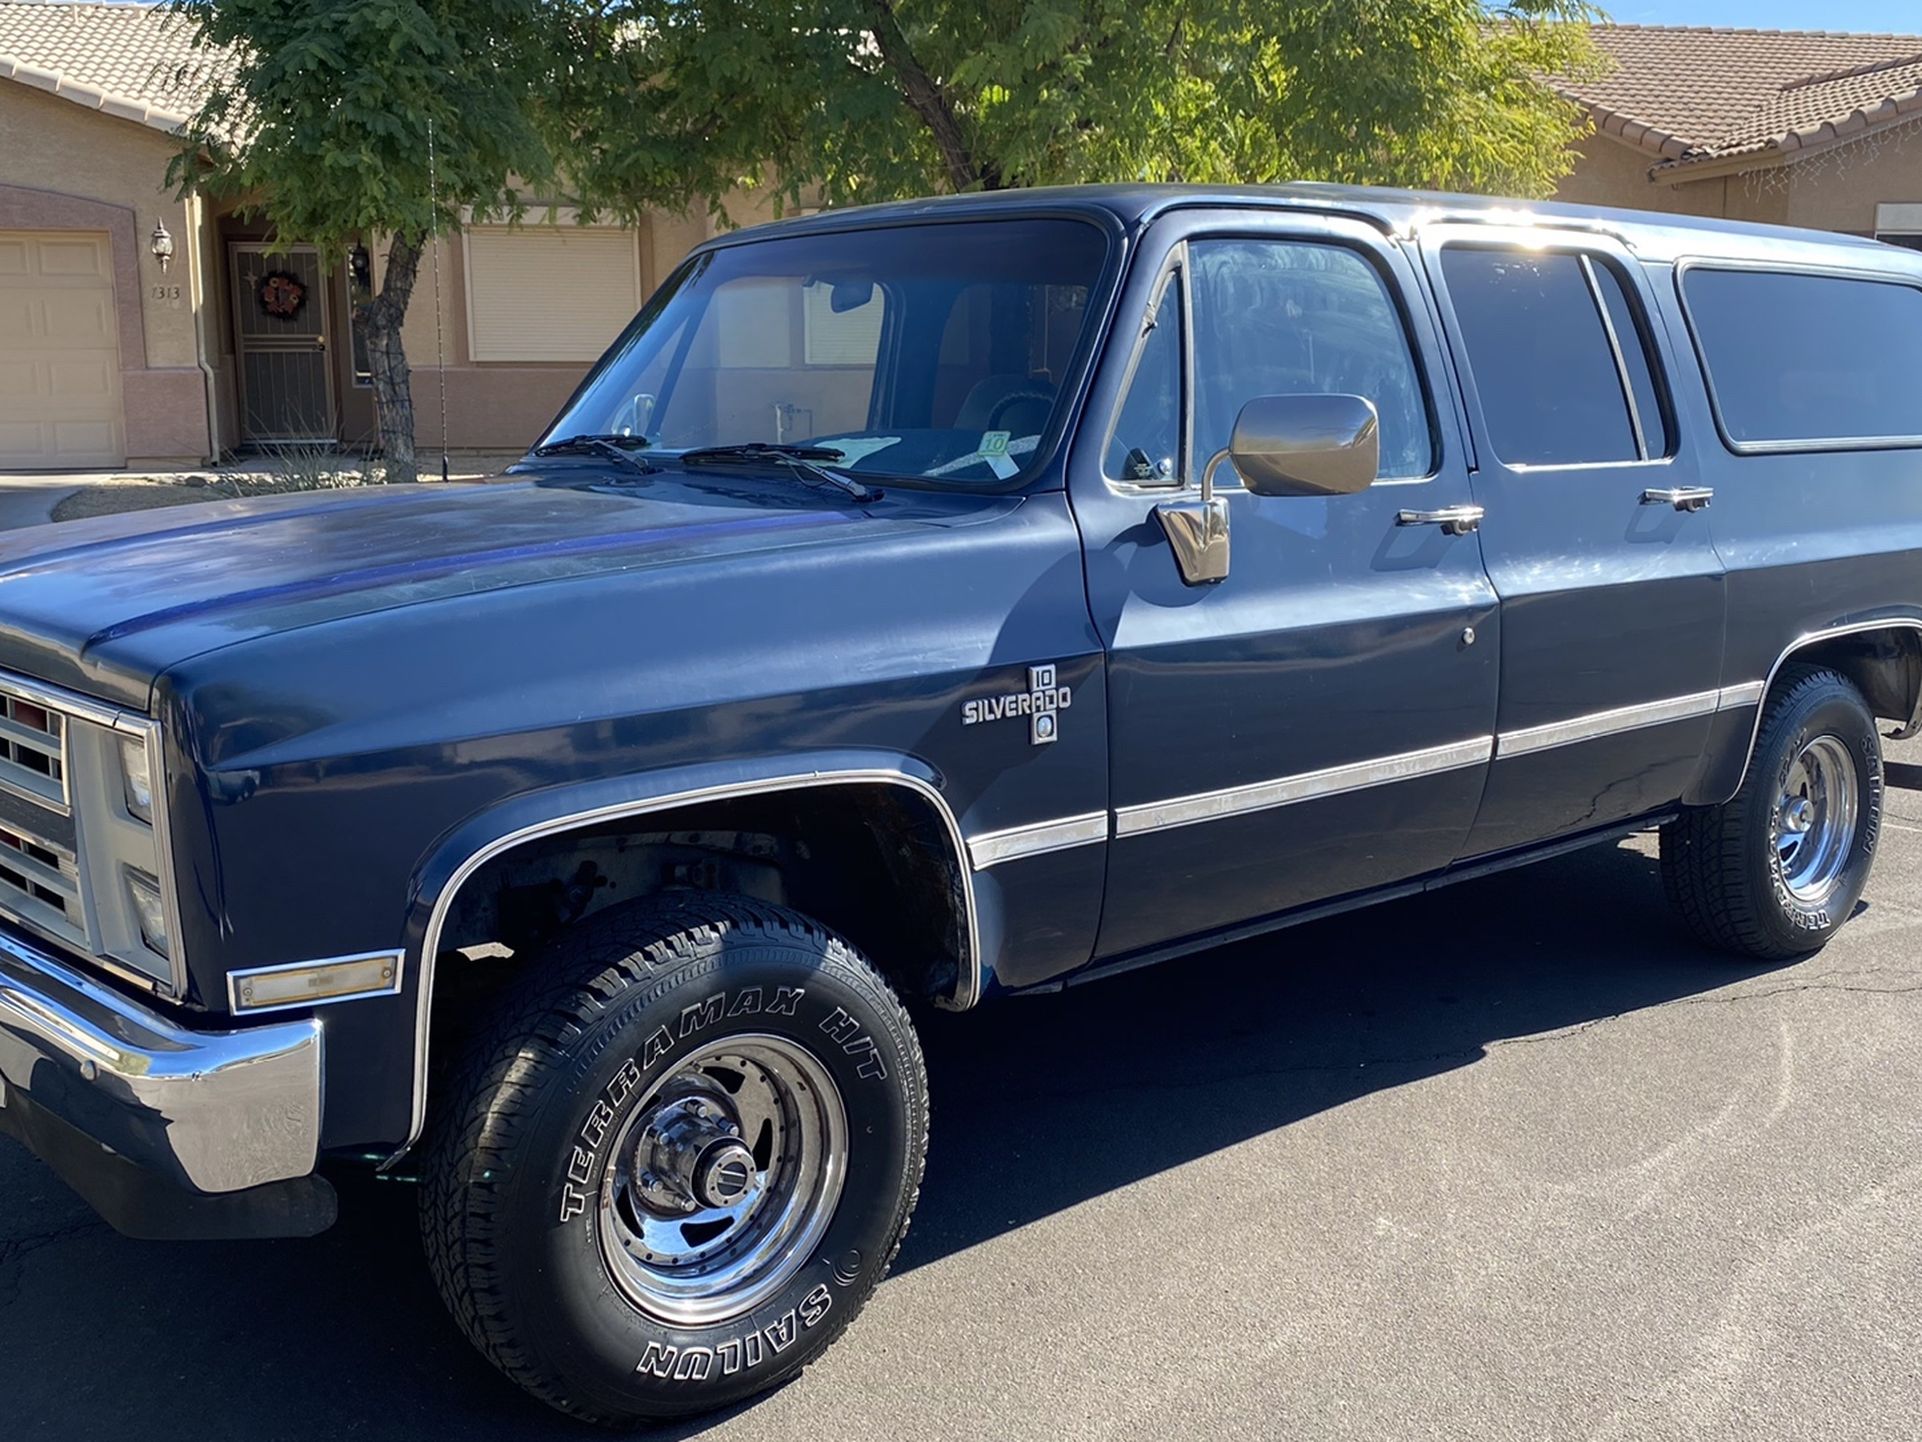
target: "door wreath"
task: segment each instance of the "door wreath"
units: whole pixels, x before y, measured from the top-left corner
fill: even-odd
[[[275,270],[264,275],[257,286],[257,300],[264,313],[275,318],[290,320],[297,317],[305,305],[307,288],[297,277],[283,270]]]

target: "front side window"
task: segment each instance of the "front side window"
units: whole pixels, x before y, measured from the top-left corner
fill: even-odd
[[[1922,436],[1922,291],[1906,284],[1825,275],[1697,268],[1686,271],[1682,289],[1726,436],[1737,445],[1835,441],[1850,442],[1909,441]]]
[[[1382,478],[1424,477],[1434,469],[1434,442],[1425,395],[1401,315],[1376,270],[1356,252],[1331,244],[1224,239],[1192,242],[1188,249],[1194,347],[1194,441],[1197,466],[1227,445],[1237,414],[1248,401],[1266,395],[1333,393],[1360,395],[1374,404],[1380,418]]]
[[[1632,462],[1666,455],[1669,440],[1645,337],[1620,280],[1609,267],[1575,253],[1450,246],[1442,252],[1442,269],[1495,455],[1510,466],[1578,465]]]
[[[727,246],[697,255],[672,278],[593,373],[545,440],[586,433],[638,435],[661,452],[761,442],[833,449],[843,471],[978,489],[1014,483],[1028,475],[1069,394],[1088,345],[1109,243],[1095,225],[1070,219],[1030,219],[914,225],[774,238]]]

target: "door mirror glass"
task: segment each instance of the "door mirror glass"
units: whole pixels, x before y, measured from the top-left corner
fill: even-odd
[[[657,398],[653,394],[643,393],[632,397],[624,403],[617,414],[615,429],[619,434],[647,438]]]
[[[1262,496],[1293,497],[1342,495],[1365,490],[1377,479],[1380,461],[1379,419],[1374,405],[1362,396],[1342,394],[1269,395],[1251,400],[1239,411],[1227,450],[1210,463],[1210,469],[1223,457],[1231,461],[1248,491]]]

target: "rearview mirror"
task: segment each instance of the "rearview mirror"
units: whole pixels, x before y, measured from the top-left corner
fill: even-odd
[[[871,279],[838,280],[832,284],[829,297],[830,310],[836,314],[843,314],[866,306],[873,299],[874,283]]]
[[[1259,397],[1248,402],[1239,413],[1227,449],[1209,462],[1210,470],[1224,458],[1231,461],[1248,491],[1262,496],[1295,497],[1344,495],[1365,490],[1377,479],[1379,468],[1379,420],[1374,404],[1361,396],[1346,394],[1294,394]]]

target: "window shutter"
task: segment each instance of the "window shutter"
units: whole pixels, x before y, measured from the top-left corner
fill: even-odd
[[[638,239],[632,230],[557,225],[526,228],[479,226],[465,231],[470,358],[475,361],[590,361],[597,358],[633,317],[641,304]]]

